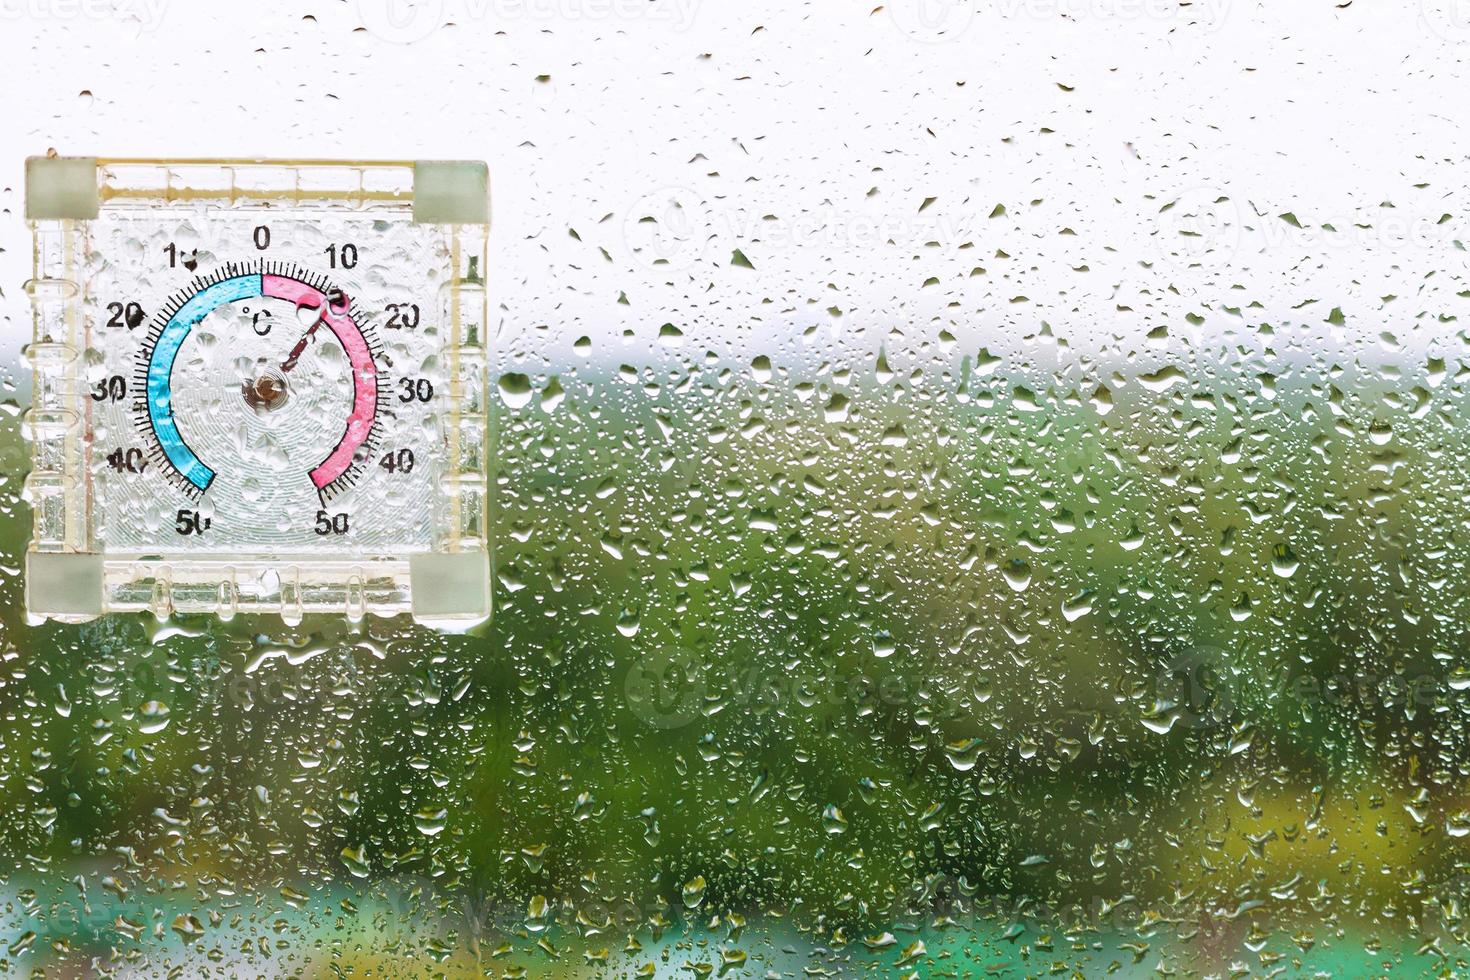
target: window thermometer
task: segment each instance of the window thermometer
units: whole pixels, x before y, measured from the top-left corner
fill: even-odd
[[[210,613],[271,612],[294,623],[310,612],[349,616],[411,614],[421,622],[461,624],[484,620],[490,610],[485,259],[488,222],[488,172],[483,162],[400,163],[112,160],[40,156],[27,161],[26,213],[34,234],[34,338],[27,351],[35,388],[25,427],[34,454],[26,492],[34,512],[34,537],[27,559],[27,606],[33,616],[80,622],[112,611]]]

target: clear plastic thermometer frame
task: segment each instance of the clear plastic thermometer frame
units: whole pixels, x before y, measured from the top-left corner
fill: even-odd
[[[293,623],[312,613],[349,616],[410,614],[418,621],[457,628],[489,618],[491,577],[485,270],[488,226],[488,170],[482,162],[379,162],[107,159],[35,156],[26,165],[26,215],[34,237],[34,274],[28,285],[35,333],[25,353],[33,374],[33,398],[23,426],[34,456],[25,491],[35,522],[25,570],[28,613],[74,623],[112,612],[275,613]]]

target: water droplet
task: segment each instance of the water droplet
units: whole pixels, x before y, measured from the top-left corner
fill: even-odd
[[[140,711],[141,721],[139,725],[140,732],[144,734],[155,734],[162,731],[168,727],[170,711],[168,706],[160,701],[150,700],[143,705]]]
[[[707,883],[703,875],[695,877],[684,884],[681,889],[683,903],[686,908],[695,909],[701,906],[704,902]]]
[[[528,375],[521,373],[505,373],[500,377],[498,386],[501,397],[504,403],[513,410],[519,410],[530,403],[533,393],[531,381]]]

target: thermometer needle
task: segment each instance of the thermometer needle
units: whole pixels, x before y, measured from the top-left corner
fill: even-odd
[[[323,319],[319,318],[293,348],[286,359],[281,365],[281,370],[283,374],[291,371],[296,365],[300,357],[305,350],[314,333],[321,326]]]

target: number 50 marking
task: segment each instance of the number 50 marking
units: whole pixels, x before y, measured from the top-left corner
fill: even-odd
[[[349,517],[347,513],[330,514],[325,510],[318,510],[316,516],[314,531],[318,536],[345,535],[349,529]]]

